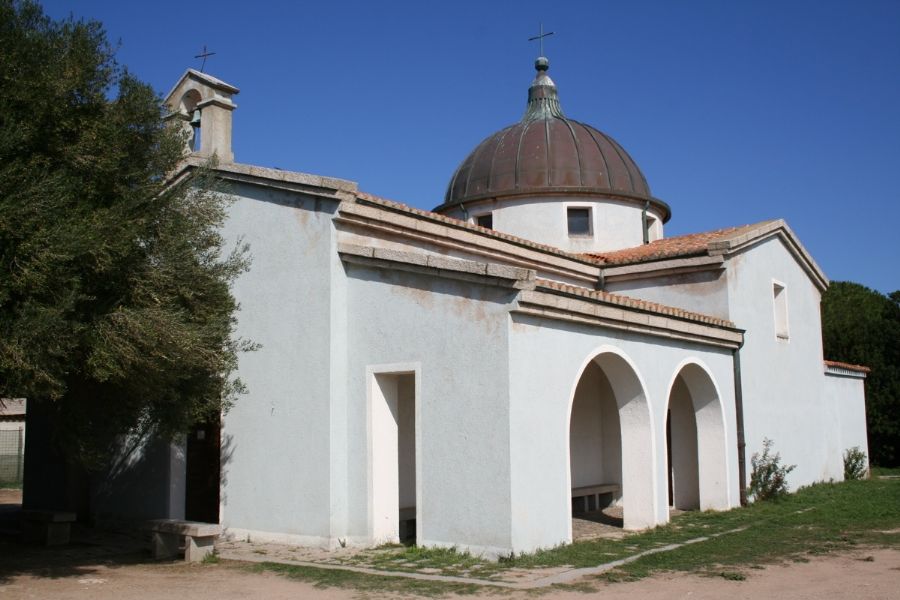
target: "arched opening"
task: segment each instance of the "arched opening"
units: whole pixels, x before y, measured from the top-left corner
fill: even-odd
[[[180,104],[180,110],[182,114],[187,115],[188,120],[185,130],[188,136],[187,145],[189,150],[195,152],[200,150],[201,146],[201,124],[198,106],[202,99],[200,94],[197,90],[191,89],[186,92],[182,97]]]
[[[642,529],[656,524],[654,484],[653,439],[650,412],[643,386],[634,369],[624,357],[612,352],[605,352],[598,355],[585,366],[576,385],[569,421],[569,463],[573,513],[596,513],[609,506],[620,507],[621,525],[626,529]]]
[[[712,378],[704,368],[695,363],[688,363],[679,370],[670,389],[666,429],[667,433],[669,502],[672,507],[683,510],[727,509],[727,470],[724,420],[720,398]]]

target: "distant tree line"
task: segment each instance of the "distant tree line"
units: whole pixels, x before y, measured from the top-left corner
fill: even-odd
[[[900,466],[900,290],[885,295],[854,282],[833,282],[822,298],[823,337],[825,357],[832,360],[864,365],[872,369],[866,381],[866,406],[870,460],[873,465],[889,467]]]

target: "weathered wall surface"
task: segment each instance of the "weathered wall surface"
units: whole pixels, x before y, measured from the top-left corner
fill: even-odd
[[[638,379],[646,404],[623,419],[622,475],[624,480],[623,501],[628,525],[630,509],[640,523],[649,526],[668,521],[667,468],[665,437],[666,411],[671,386],[684,365],[693,362],[699,363],[712,379],[719,394],[722,442],[718,453],[727,476],[712,483],[722,488],[728,507],[739,504],[732,357],[730,350],[712,348],[685,342],[676,343],[654,337],[616,332],[586,325],[564,323],[515,314],[510,331],[510,446],[512,480],[513,546],[516,553],[571,542],[569,450],[570,412],[577,384],[588,363],[599,355],[615,355],[616,361]],[[629,507],[628,473],[637,479],[631,484],[649,492],[642,505]],[[634,423],[643,418],[649,424],[639,438],[628,438],[628,428],[638,430]],[[609,370],[607,376],[614,389],[620,376]]]
[[[328,543],[331,536],[331,373],[332,309],[343,306],[331,286],[334,249],[331,220],[337,202],[245,184],[232,184],[233,200],[223,232],[230,244],[249,243],[253,266],[234,283],[233,292],[240,305],[235,334],[261,345],[257,351],[240,355],[239,374],[250,391],[239,399],[223,420],[222,445],[221,523],[236,533],[252,532],[259,536],[313,544]]]
[[[368,438],[367,392],[373,368],[383,372],[415,370],[417,395],[415,405],[416,430],[417,534],[419,544],[467,548],[476,552],[502,552],[510,549],[510,536],[507,311],[515,290],[347,263],[347,380],[347,413],[348,535],[365,542],[371,530],[371,481]]]

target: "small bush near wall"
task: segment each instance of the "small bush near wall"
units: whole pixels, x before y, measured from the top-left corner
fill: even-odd
[[[776,499],[786,494],[789,490],[786,479],[788,474],[795,469],[796,465],[785,466],[781,464],[781,458],[779,453],[771,454],[772,440],[764,437],[762,454],[754,453],[751,458],[752,469],[748,495],[751,501],[760,501]]]
[[[867,474],[867,455],[857,445],[846,450],[843,455],[844,471],[844,480],[857,480],[865,478]]]

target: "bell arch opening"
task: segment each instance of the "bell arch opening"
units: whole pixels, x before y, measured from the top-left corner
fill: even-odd
[[[198,106],[202,100],[200,93],[194,89],[189,89],[182,97],[180,101],[179,106],[181,113],[187,115],[189,132],[189,138],[187,141],[188,150],[195,152],[201,150],[201,125],[200,110]]]
[[[728,507],[727,454],[724,416],[720,397],[713,379],[706,369],[696,363],[688,363],[678,370],[669,392],[666,430],[668,467],[669,505],[682,510],[720,510]]]
[[[633,366],[622,356],[612,351],[600,353],[588,362],[579,376],[571,404],[569,423],[569,479],[571,495],[570,512],[592,512],[611,505],[621,507],[621,524],[624,529],[642,529],[656,524],[654,481],[655,472],[651,415],[644,388]]]

